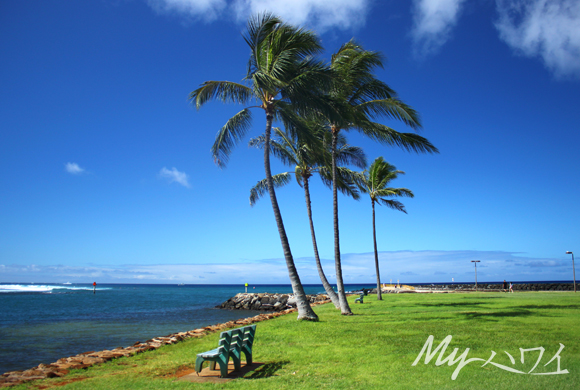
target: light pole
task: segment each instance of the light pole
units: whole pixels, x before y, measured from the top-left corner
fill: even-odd
[[[475,266],[475,289],[477,292],[477,263],[481,261],[478,260],[474,260],[470,261],[473,262]]]
[[[574,255],[573,252],[569,251],[567,251],[566,254],[570,254],[572,255],[573,267],[574,288],[574,292],[576,292],[576,288],[575,273],[574,259]]]

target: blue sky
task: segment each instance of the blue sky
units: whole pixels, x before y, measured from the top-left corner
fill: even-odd
[[[478,281],[572,280],[572,265],[567,250],[579,252],[580,132],[580,2],[569,0],[533,0],[514,2],[499,0],[417,0],[413,1],[315,0],[90,0],[24,0],[0,2],[0,125],[0,282],[205,283],[289,283],[270,203],[265,200],[250,208],[249,189],[264,176],[261,151],[247,148],[247,138],[235,150],[226,169],[217,168],[209,152],[217,131],[241,107],[214,102],[197,111],[188,104],[187,95],[206,80],[242,80],[249,52],[241,36],[248,16],[268,7],[286,20],[317,31],[325,48],[324,59],[353,36],[368,49],[383,52],[388,64],[376,74],[421,114],[424,127],[421,133],[440,149],[440,155],[419,155],[375,144],[354,133],[348,134],[350,144],[363,147],[370,161],[380,156],[407,173],[392,184],[413,190],[415,199],[404,199],[408,215],[381,207],[376,211],[382,281],[427,282],[473,281],[473,259],[479,259]],[[345,283],[374,282],[370,200],[338,198]],[[281,210],[302,282],[317,283],[302,189],[294,183],[278,192]],[[329,280],[334,281],[331,192],[315,179],[312,183],[313,211],[321,255]],[[266,121],[257,112],[250,138],[262,134]],[[383,122],[401,131],[410,131],[398,122]],[[275,162],[273,172],[288,170]]]

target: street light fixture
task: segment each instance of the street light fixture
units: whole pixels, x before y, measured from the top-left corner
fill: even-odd
[[[572,256],[573,266],[574,288],[574,292],[576,292],[576,288],[575,273],[574,259],[574,255],[573,252],[569,251],[567,251],[566,254],[571,254]]]
[[[481,261],[478,260],[474,260],[470,261],[473,262],[475,266],[475,289],[477,292],[477,263]]]

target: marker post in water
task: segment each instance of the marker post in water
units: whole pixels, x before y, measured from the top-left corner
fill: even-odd
[[[245,293],[247,293],[248,283],[245,283]]]
[[[93,282],[93,293],[96,294],[96,282]]]

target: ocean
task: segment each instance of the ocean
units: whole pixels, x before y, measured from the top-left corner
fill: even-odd
[[[129,346],[139,341],[143,342],[151,338],[194,329],[231,320],[258,315],[257,311],[223,310],[215,307],[246,288],[241,285],[182,285],[136,284],[98,284],[94,294],[92,284],[0,284],[0,374],[10,371],[29,369],[41,363],[49,364],[61,358],[89,351],[97,351]],[[292,293],[291,285],[257,285],[248,287],[248,292]],[[303,285],[307,294],[324,293],[323,285]],[[346,290],[358,290],[362,288],[373,288],[372,284],[345,285]]]

